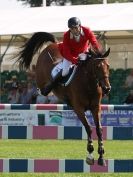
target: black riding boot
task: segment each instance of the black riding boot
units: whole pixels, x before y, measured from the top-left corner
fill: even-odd
[[[45,88],[42,89],[41,92],[44,96],[46,96],[50,93],[52,89],[56,87],[58,84],[60,80],[61,82],[62,76],[62,70],[58,73],[57,74],[52,81],[48,83],[45,87]]]

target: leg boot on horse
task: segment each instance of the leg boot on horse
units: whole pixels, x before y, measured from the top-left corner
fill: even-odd
[[[56,76],[51,80],[53,81],[51,81],[47,84],[45,88],[41,89],[41,93],[45,96],[47,96],[52,90],[54,88],[59,84],[59,81],[61,81],[63,77],[62,76],[62,70],[58,72]]]

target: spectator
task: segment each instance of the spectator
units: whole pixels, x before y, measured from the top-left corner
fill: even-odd
[[[8,102],[11,104],[18,104],[19,103],[19,99],[20,95],[18,91],[18,89],[15,85],[14,88],[13,86],[9,92],[8,97]]]
[[[38,92],[36,99],[36,104],[47,104],[48,102],[48,96],[41,95],[41,93],[39,89]]]
[[[133,89],[133,68],[130,72],[130,73],[127,77],[125,81],[125,83],[124,87],[126,88]]]
[[[11,87],[16,88],[18,88],[18,83],[16,75],[12,76],[12,78]]]
[[[33,102],[33,100],[36,95],[36,89],[30,81],[27,85],[27,95],[29,102],[29,104],[32,104]]]
[[[129,94],[125,100],[124,103],[129,104],[133,104],[133,93],[129,93]]]
[[[33,86],[32,88],[32,83],[30,82],[28,83],[26,83],[24,84],[22,89],[21,90],[20,103],[23,104],[32,104],[32,99],[35,94],[35,90]]]
[[[20,95],[19,103],[22,104],[27,104],[27,84],[25,83],[24,82],[21,88],[21,85],[19,89]]]
[[[128,89],[129,91],[130,89],[129,94],[124,102],[124,103],[129,104],[133,103],[133,68],[130,73],[127,77],[125,81],[125,82],[124,88]]]
[[[52,93],[54,92],[50,92],[48,96],[49,104],[58,104],[59,102],[58,98]]]
[[[12,76],[11,80],[7,80],[5,83],[4,87],[6,90],[7,91],[13,90],[11,89],[16,87],[17,89],[18,85],[17,77],[15,75],[13,76]]]

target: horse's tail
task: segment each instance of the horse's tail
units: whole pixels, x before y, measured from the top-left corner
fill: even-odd
[[[55,43],[57,42],[57,40],[54,35],[51,34],[46,32],[39,32],[35,33],[22,47],[22,50],[20,52],[17,56],[17,60],[19,63],[20,68],[24,68],[28,69],[31,63],[33,57],[36,52],[41,48],[45,41],[46,42],[50,42],[48,41]]]

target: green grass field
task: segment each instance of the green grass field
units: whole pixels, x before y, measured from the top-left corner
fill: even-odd
[[[86,140],[0,140],[0,158],[35,158],[62,159],[85,159],[87,154],[86,147]],[[105,159],[133,159],[133,141],[116,141],[112,140],[114,141],[104,141],[105,151],[106,151],[105,155]],[[36,174],[30,173],[2,173],[1,172],[0,177],[20,177],[18,176],[25,177],[32,177],[30,176],[36,177],[45,176],[52,177],[57,176],[62,177],[71,177],[75,176],[80,177],[88,177],[86,176],[93,177],[107,177],[105,176],[112,177],[116,177],[116,176],[120,177],[133,176],[133,174],[131,173],[111,173],[113,174],[105,173],[89,173],[91,174],[85,173],[59,173],[61,174],[53,173],[45,173],[41,174],[41,173]],[[98,158],[97,149],[97,141],[94,141],[94,146],[95,150],[94,155],[96,160]]]

